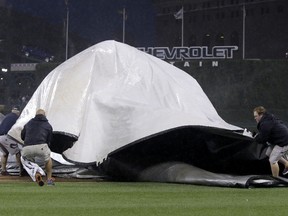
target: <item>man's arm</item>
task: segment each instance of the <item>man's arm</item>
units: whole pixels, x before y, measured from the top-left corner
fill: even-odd
[[[254,138],[256,142],[264,144],[268,141],[270,136],[271,130],[273,126],[273,124],[268,122],[264,123],[262,123],[259,129],[259,132],[256,134]]]

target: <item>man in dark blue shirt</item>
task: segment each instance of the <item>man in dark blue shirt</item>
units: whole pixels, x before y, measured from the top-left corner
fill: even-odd
[[[34,118],[33,118],[25,124],[23,129],[21,132],[21,137],[24,142],[22,153],[22,159],[25,159],[23,165],[24,167],[34,181],[34,175],[36,182],[40,185],[38,186],[43,186],[44,184],[41,173],[37,172],[35,167],[31,169],[29,166],[26,166],[25,160],[27,160],[31,162],[35,162],[35,157],[38,157],[45,162],[45,168],[47,175],[47,185],[54,185],[54,178],[52,178],[52,160],[50,156],[51,152],[49,146],[52,139],[52,135],[53,129],[49,122],[43,109],[38,109]]]
[[[256,142],[264,144],[268,146],[266,153],[267,157],[268,155],[272,174],[275,178],[279,176],[279,168],[278,161],[284,165],[284,169],[283,174],[284,175],[288,174],[288,161],[284,157],[284,156],[288,150],[288,129],[286,125],[280,120],[276,118],[273,114],[266,112],[266,109],[263,106],[257,107],[253,110],[254,117],[257,123],[258,132],[254,138]]]
[[[8,135],[9,131],[16,122],[20,114],[20,109],[16,106],[14,106],[11,111],[11,113],[7,114],[2,121],[0,127],[0,151],[2,152],[1,159],[1,165],[2,169],[1,171],[1,175],[9,175],[6,168],[7,164],[8,155],[10,154],[12,155],[16,155],[16,161],[20,167],[20,171],[19,175],[23,174],[22,173],[22,168],[20,160],[20,150],[18,146],[18,142]]]

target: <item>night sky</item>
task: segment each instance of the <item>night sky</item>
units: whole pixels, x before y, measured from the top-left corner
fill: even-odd
[[[117,40],[122,41],[123,20],[122,15],[119,13],[125,6],[127,15],[126,26],[126,40],[129,38],[133,38],[136,46],[154,46],[154,27],[155,12],[152,4],[152,0],[83,0],[69,0],[69,32],[75,32],[83,37],[88,39],[92,44],[98,42],[115,38],[115,35],[121,35],[121,37]],[[14,10],[29,14],[34,16],[43,18],[52,23],[59,24],[63,24],[66,17],[66,9],[65,0],[6,0],[6,3]]]

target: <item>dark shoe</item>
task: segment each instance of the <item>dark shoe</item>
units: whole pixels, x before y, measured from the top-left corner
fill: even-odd
[[[285,168],[282,173],[284,175],[288,174],[288,168]]]
[[[52,178],[47,180],[47,185],[50,186],[55,186],[54,179]]]
[[[37,172],[35,176],[36,181],[39,186],[43,186],[44,184],[44,182],[40,173]]]
[[[10,176],[9,172],[5,171],[1,171],[1,175],[4,176]]]

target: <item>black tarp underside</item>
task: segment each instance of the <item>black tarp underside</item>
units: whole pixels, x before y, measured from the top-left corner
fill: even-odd
[[[248,187],[253,184],[264,185],[263,181],[254,182],[250,180],[260,176],[265,179],[270,178],[270,168],[269,163],[265,155],[265,150],[264,146],[256,143],[251,139],[245,137],[232,131],[216,128],[197,126],[188,126],[169,130],[135,142],[109,154],[107,159],[99,166],[103,172],[110,176],[115,180],[128,181],[153,181],[183,183],[235,187]],[[282,180],[272,178],[272,183],[268,180],[267,186],[286,185]],[[161,172],[167,173],[160,177]],[[173,169],[167,165],[172,164]]]
[[[53,163],[53,175],[64,178],[88,178],[103,179],[117,181],[144,181],[178,183],[215,186],[236,187],[244,188],[255,187],[266,187],[287,186],[288,184],[285,178],[280,177],[276,178],[271,177],[271,173],[269,163],[265,153],[265,146],[260,144],[255,143],[252,139],[242,136],[240,131],[233,131],[216,128],[200,126],[186,126],[175,128],[152,135],[136,141],[125,146],[110,153],[102,163],[96,163],[83,164],[71,161],[74,165],[69,166],[58,164],[56,160]],[[59,133],[54,140],[54,147],[57,146],[57,153],[61,153],[66,149],[72,146],[75,138],[65,134]]]
[[[234,175],[214,173],[187,164],[176,162],[169,162],[150,167],[142,171],[138,177],[138,181],[160,182],[175,183],[179,183],[199,185],[213,186],[234,187],[242,188],[265,187],[288,186],[288,181],[283,178],[274,178],[270,176],[266,175]]]

